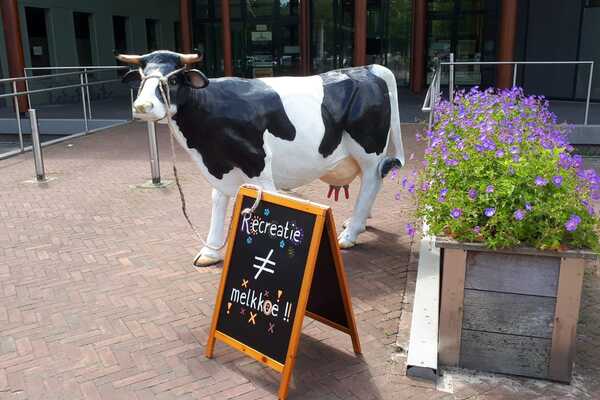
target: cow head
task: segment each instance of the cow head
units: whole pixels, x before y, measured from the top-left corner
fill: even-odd
[[[122,81],[136,87],[141,86],[133,105],[133,117],[140,119],[153,121],[165,118],[167,114],[167,107],[160,88],[161,82],[168,82],[167,86],[163,85],[164,93],[168,90],[171,104],[170,114],[176,114],[177,106],[186,98],[185,94],[191,89],[200,89],[206,87],[209,82],[205,75],[198,70],[189,68],[190,65],[201,61],[201,56],[196,54],[182,54],[162,50],[143,55],[116,55],[117,60],[140,68],[127,72],[123,77]]]

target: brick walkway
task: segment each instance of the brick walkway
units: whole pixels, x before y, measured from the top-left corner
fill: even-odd
[[[57,179],[46,185],[23,183],[33,175],[31,153],[0,162],[0,399],[153,399],[187,398],[248,400],[276,398],[279,375],[219,343],[214,360],[206,360],[203,353],[221,268],[194,269],[190,264],[199,247],[181,216],[176,189],[146,190],[134,187],[149,178],[149,168],[144,124],[133,124],[44,149],[47,172]],[[397,185],[388,180],[378,198],[368,232],[361,236],[360,246],[344,254],[364,356],[354,357],[349,337],[311,320],[306,320],[289,399],[404,399],[595,398],[600,398],[600,278],[588,270],[579,336],[575,384],[568,386],[528,380],[449,371],[444,378],[445,391],[436,391],[433,383],[411,379],[404,375],[405,348],[409,339],[410,313],[416,273],[415,256],[408,262],[410,244],[403,229],[411,203],[393,200]],[[205,230],[209,214],[209,188],[190,161],[180,152],[180,167],[192,219]],[[316,182],[297,191],[302,196],[325,203],[326,185]],[[169,176],[167,131],[160,127],[163,172]],[[350,215],[351,203],[341,202],[333,207],[338,225]],[[404,129],[411,149],[414,125]],[[355,183],[350,190],[354,201],[357,188]]]

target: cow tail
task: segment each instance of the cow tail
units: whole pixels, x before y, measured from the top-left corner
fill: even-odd
[[[388,87],[391,111],[389,140],[388,151],[388,156],[380,162],[379,169],[382,178],[386,176],[393,168],[401,168],[405,163],[404,150],[402,140],[397,88],[395,76],[389,69],[379,66],[378,71],[381,78],[384,79]]]

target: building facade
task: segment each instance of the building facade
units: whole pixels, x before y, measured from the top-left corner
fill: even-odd
[[[105,65],[116,65],[112,49],[135,53],[160,48],[175,48],[175,36],[179,34],[179,7],[177,2],[167,2],[163,0],[145,0],[142,5],[138,1],[118,0],[105,0],[101,1],[87,0],[0,0],[3,4],[0,14],[14,4],[18,10],[20,33],[25,65],[29,67]],[[0,31],[0,78],[9,76],[9,61],[5,36],[6,27]],[[6,19],[3,14],[3,25],[15,23]]]
[[[431,69],[436,59],[444,59],[453,52],[456,60],[477,61],[515,60],[548,61],[590,60],[600,63],[600,0],[178,0],[147,0],[142,3],[132,0],[1,0],[3,13],[11,3],[18,9],[24,66],[115,65],[112,50],[133,53],[141,53],[159,48],[201,52],[205,56],[201,68],[211,77],[227,75],[250,77],[311,74],[344,67],[374,63],[386,65],[394,72],[399,86],[409,87],[415,92],[423,92],[431,78]],[[582,100],[587,93],[589,66],[559,65],[553,66],[527,66],[519,69],[516,82],[532,93],[543,93],[552,98]],[[512,85],[512,67],[471,66],[455,68],[457,85],[506,86]],[[19,54],[11,46],[16,40],[10,28],[14,20],[3,15],[4,29],[0,30],[0,75],[4,77],[16,74],[19,69],[14,60]],[[592,87],[592,98],[600,101],[600,67],[596,67]]]
[[[181,17],[189,20],[190,31],[181,33],[189,36],[190,50],[195,49],[205,54],[204,68],[210,76],[232,75],[246,77],[308,74],[368,63],[382,63],[395,73],[399,86],[409,86],[416,92],[422,91],[431,80],[431,69],[436,59],[445,59],[453,52],[456,60],[469,61],[510,61],[515,60],[548,61],[590,60],[600,62],[600,47],[596,44],[600,33],[600,0],[274,0],[181,0],[188,4],[189,14]],[[545,93],[548,97],[581,100],[586,95],[589,66],[520,66],[516,82],[532,93]],[[512,84],[512,67],[482,66],[456,67],[456,84],[467,86],[477,85],[506,87]],[[592,98],[600,101],[600,70],[593,79]]]

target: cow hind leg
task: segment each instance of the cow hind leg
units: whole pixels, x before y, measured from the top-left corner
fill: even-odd
[[[200,267],[206,267],[217,263],[223,260],[223,258],[220,247],[224,244],[226,232],[225,231],[225,221],[227,208],[229,200],[228,196],[216,189],[212,189],[212,210],[208,237],[206,243],[207,245],[203,247],[194,260],[194,265]]]
[[[352,215],[350,219],[345,222],[345,228],[338,237],[338,240],[340,248],[349,248],[355,245],[358,235],[366,229],[366,222],[370,215],[373,204],[377,194],[380,190],[382,181],[379,175],[377,160],[372,160],[376,162],[369,162],[361,165],[362,173],[360,189]]]

